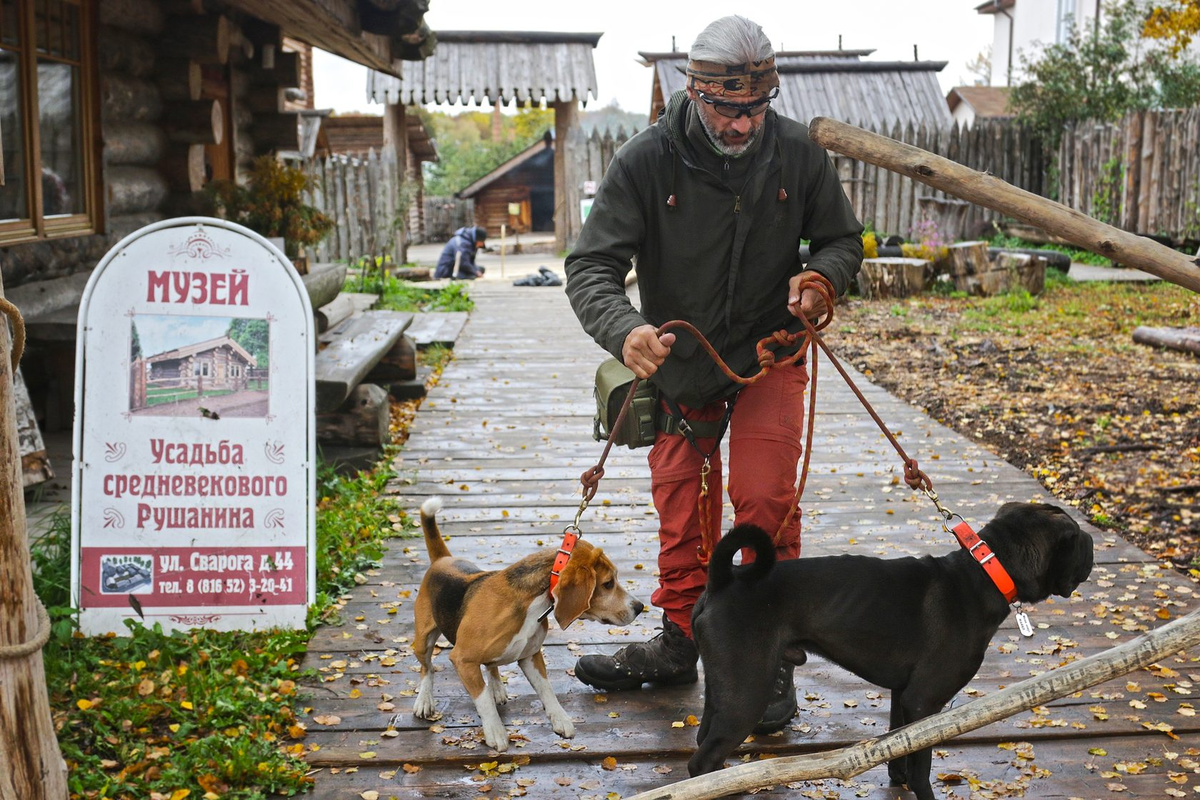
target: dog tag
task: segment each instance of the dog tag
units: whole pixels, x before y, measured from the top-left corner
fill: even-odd
[[[1022,610],[1016,610],[1015,617],[1020,633],[1027,638],[1033,636],[1033,627],[1026,613]]]

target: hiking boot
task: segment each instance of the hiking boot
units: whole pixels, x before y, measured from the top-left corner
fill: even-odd
[[[754,734],[767,734],[776,732],[785,727],[797,711],[796,691],[793,680],[794,666],[784,660],[781,664],[773,686],[772,696],[760,722],[753,729]]]
[[[663,614],[663,631],[647,642],[630,644],[611,655],[588,655],[579,659],[575,666],[575,675],[582,682],[597,689],[612,690],[636,689],[646,682],[667,685],[697,682],[698,652],[695,643],[674,623]]]

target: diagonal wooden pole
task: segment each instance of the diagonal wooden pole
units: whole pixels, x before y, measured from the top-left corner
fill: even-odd
[[[924,719],[876,738],[830,752],[783,757],[737,766],[635,795],[625,800],[704,800],[791,782],[833,778],[849,779],[875,766],[1046,703],[1118,677],[1200,644],[1200,610],[1125,644],[1021,682],[967,704]]]
[[[1196,292],[1200,292],[1200,257],[1191,257],[1151,240],[1102,223],[1066,206],[1023,190],[989,174],[980,172],[924,150],[827,117],[815,117],[809,125],[810,138],[825,149],[896,172],[952,195],[1000,212],[1056,235],[1082,248],[1152,274]]]
[[[50,710],[41,649],[49,634],[50,619],[33,590],[27,537],[21,462],[16,421],[14,382],[17,350],[9,333],[9,314],[14,315],[18,342],[24,338],[19,316],[6,300],[0,306],[0,372],[0,554],[0,797],[24,800],[64,800],[67,796],[67,769],[59,749]],[[0,301],[3,301],[3,288],[0,284]]]

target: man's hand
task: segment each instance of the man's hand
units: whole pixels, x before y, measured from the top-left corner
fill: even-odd
[[[657,333],[657,326],[646,324],[632,329],[626,338],[622,348],[622,359],[625,365],[641,379],[646,379],[656,372],[668,356],[676,338],[674,333],[666,333],[660,337]]]
[[[792,277],[789,282],[789,294],[787,303],[789,312],[797,318],[803,317],[815,322],[823,315],[828,312],[823,295],[814,289],[808,288],[800,291],[801,274]]]

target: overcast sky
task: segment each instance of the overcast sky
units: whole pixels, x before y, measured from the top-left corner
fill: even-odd
[[[638,63],[637,51],[670,51],[674,35],[677,48],[686,52],[695,37],[710,21],[730,13],[740,13],[761,24],[777,50],[837,49],[840,34],[844,49],[875,49],[870,60],[912,60],[914,43],[922,60],[949,61],[938,77],[943,89],[974,82],[965,65],[992,43],[992,17],[976,13],[977,0],[865,0],[734,3],[701,0],[683,3],[648,0],[606,0],[583,3],[563,0],[500,3],[495,0],[432,0],[425,18],[433,30],[530,30],[604,33],[594,53],[598,85],[597,107],[616,99],[625,110],[649,112],[652,71]],[[366,69],[318,50],[315,69],[315,106],[340,112],[357,111],[379,113],[381,108],[367,103],[365,95]]]

